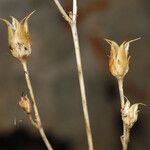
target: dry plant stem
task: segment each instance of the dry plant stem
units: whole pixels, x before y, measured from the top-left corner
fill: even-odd
[[[76,59],[77,63],[78,75],[80,88],[82,103],[83,110],[85,123],[86,129],[87,138],[88,142],[88,146],[89,150],[93,150],[94,149],[93,145],[93,141],[91,129],[90,124],[89,116],[87,104],[86,93],[85,89],[84,78],[82,68],[81,58],[80,51],[79,41],[78,36],[76,23],[77,11],[77,0],[73,0],[73,9],[72,14],[68,15],[65,11],[61,5],[58,0],[54,0],[54,1],[58,8],[60,12],[68,23],[70,24],[71,29],[74,43]]]
[[[38,129],[38,125],[34,120],[32,117],[33,116],[29,113],[30,114],[27,114],[30,121],[33,126]]]
[[[130,134],[130,130],[128,126],[123,122],[123,135],[121,137],[122,146],[123,150],[127,150],[129,141]],[[119,79],[118,78],[118,83],[120,96],[121,104],[121,111],[124,107],[125,101],[124,102],[124,97],[123,82],[123,78]]]
[[[89,150],[93,150],[94,149],[93,146],[92,132],[91,131],[90,123],[88,111],[87,102],[85,88],[84,79],[83,74],[81,61],[80,50],[79,44],[77,31],[76,24],[72,24],[71,27],[74,43],[75,48],[75,52],[77,64],[78,73],[80,88],[81,95],[82,101],[82,105],[83,109],[84,117],[85,122],[86,130],[87,137]]]
[[[71,22],[71,20],[69,16],[67,14],[58,0],[54,0],[55,3],[63,17],[64,17],[66,21]]]
[[[121,79],[118,79],[118,84],[120,96],[121,104],[121,109],[123,109],[125,101],[124,103],[124,97],[123,84],[123,78],[119,78]]]
[[[35,115],[35,121],[33,120],[31,116],[29,116],[29,118],[34,127],[38,127],[36,128],[38,129],[41,136],[48,150],[53,150],[53,149],[46,136],[43,128],[42,125],[38,110],[34,95],[33,90],[31,83],[29,74],[27,66],[27,62],[26,61],[22,61],[23,68],[25,73],[25,76],[27,84],[29,91],[33,104],[34,111]]]
[[[130,139],[130,128],[127,127],[127,125],[123,124],[123,134],[121,138],[122,145],[122,149],[125,150],[129,149],[128,148],[128,144]]]

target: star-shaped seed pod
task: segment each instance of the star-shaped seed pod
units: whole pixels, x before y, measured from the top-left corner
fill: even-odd
[[[118,79],[120,79],[124,77],[128,71],[129,69],[129,60],[130,56],[128,56],[129,47],[130,43],[139,39],[141,38],[136,38],[138,39],[131,40],[127,42],[126,41],[121,44],[120,46],[115,42],[111,40],[105,39],[111,46],[111,49],[109,59],[109,69],[113,76],[114,76]]]
[[[31,42],[29,32],[28,25],[28,21],[30,17],[35,11],[34,11],[31,13],[19,22],[17,19],[11,16],[12,20],[12,23],[11,23],[8,21],[4,19],[0,19],[3,20],[5,22],[8,27],[8,42],[9,48],[13,56],[17,58],[21,61],[22,61],[26,60],[31,53]]]
[[[124,123],[128,128],[132,128],[135,123],[137,120],[138,119],[139,105],[146,105],[142,103],[136,103],[132,105],[131,105],[129,100],[126,98],[126,101],[122,110],[121,111],[122,115],[122,119]]]

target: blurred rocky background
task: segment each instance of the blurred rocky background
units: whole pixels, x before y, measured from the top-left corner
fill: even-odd
[[[150,45],[150,8],[149,10],[150,1],[146,0],[78,0],[78,26],[82,58],[90,117],[92,126],[95,150],[121,150],[120,137],[122,133],[122,123],[120,117],[120,105],[118,89],[116,80],[110,74],[108,70],[108,56],[110,47],[104,40],[105,37],[116,41],[120,43],[126,40],[130,40],[134,38],[141,37],[142,39],[131,44],[130,49],[131,60],[130,61],[130,70],[125,79],[125,83],[124,87],[126,95],[132,103],[141,102],[150,105],[150,55],[149,51]],[[28,62],[33,85],[40,113],[45,130],[54,147],[54,150],[87,150],[87,145],[81,102],[76,66],[73,43],[69,26],[61,16],[52,0],[0,0],[0,18],[10,19],[9,16],[14,16],[20,20],[34,10],[37,12],[30,18],[30,31],[32,39],[32,55]],[[41,139],[24,114],[18,105],[22,92],[28,93],[21,64],[15,59],[11,55],[8,49],[7,38],[7,29],[4,23],[0,21],[0,150],[46,150],[46,149]],[[129,150],[150,150],[150,107],[145,107],[141,109],[138,121],[132,130],[131,135],[131,140]],[[72,0],[65,0],[61,3],[68,12],[71,11]]]

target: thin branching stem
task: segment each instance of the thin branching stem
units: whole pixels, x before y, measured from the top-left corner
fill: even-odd
[[[84,79],[82,66],[81,59],[80,49],[78,35],[76,22],[77,14],[77,0],[73,0],[73,7],[72,14],[68,15],[67,14],[64,9],[61,5],[59,1],[58,0],[54,0],[54,1],[58,8],[60,12],[63,16],[68,22],[70,25],[72,33],[73,39],[75,50],[76,59],[77,65],[78,75],[80,88],[82,104],[84,117],[86,130],[87,137],[88,143],[88,148],[89,150],[93,150],[94,149],[93,142],[92,133],[90,123],[88,110],[86,94]]]
[[[128,149],[128,145],[130,136],[130,129],[123,121],[123,135],[121,136],[122,148],[123,150],[127,150]],[[124,110],[125,100],[124,99],[125,95],[124,97],[123,83],[123,78],[119,79],[118,80],[118,84],[120,96],[121,104],[121,115],[122,113],[123,108]],[[123,115],[122,117],[124,117]]]
[[[27,66],[27,62],[26,61],[22,61],[22,63],[25,75],[26,80],[30,95],[32,100],[35,117],[35,120],[33,120],[31,116],[29,116],[30,122],[31,120],[32,126],[33,124],[35,128],[35,124],[44,142],[48,150],[53,150],[53,149],[47,138],[43,128],[42,125],[40,117],[38,110],[38,109],[34,95],[34,94],[30,78],[29,73]]]

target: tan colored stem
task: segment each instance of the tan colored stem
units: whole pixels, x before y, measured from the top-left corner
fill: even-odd
[[[48,150],[53,150],[53,149],[46,136],[44,130],[42,126],[41,120],[39,114],[37,105],[35,99],[32,86],[31,83],[29,74],[27,66],[27,62],[26,61],[22,61],[23,68],[25,73],[25,76],[27,84],[31,98],[33,103],[33,107],[35,116],[35,121],[33,120],[31,116],[29,118],[32,124],[35,126],[36,123],[37,127],[37,128],[46,146]]]
[[[72,33],[74,43],[76,59],[77,64],[78,74],[80,88],[82,104],[84,117],[85,124],[87,137],[88,143],[88,148],[89,150],[93,150],[94,149],[93,142],[92,134],[90,124],[88,109],[87,105],[87,101],[85,87],[83,72],[82,66],[81,59],[80,49],[78,36],[77,29],[76,21],[77,15],[77,0],[73,0],[73,7],[72,14],[68,15],[67,14],[64,9],[61,5],[59,1],[58,0],[54,0],[54,1],[58,8],[60,12],[68,22],[70,25]]]
[[[31,114],[27,114],[31,123],[34,127],[38,129],[39,127],[38,123],[33,119]]]
[[[121,104],[121,108],[123,108],[125,103],[124,101],[124,97],[123,84],[123,79],[121,78],[122,79],[118,79],[118,84],[120,96]]]
[[[130,128],[128,127],[124,124],[123,125],[123,136],[121,138],[122,146],[122,150],[127,150],[128,148],[128,144],[130,140]]]
[[[130,135],[130,128],[123,122],[123,135],[121,137],[122,148],[123,150],[127,150],[128,148],[129,139]],[[124,96],[123,83],[123,79],[121,78],[122,79],[118,79],[118,84],[120,97],[121,103],[121,114],[122,116],[122,111],[124,108],[125,103]],[[123,120],[123,118],[121,119]]]
[[[71,22],[71,19],[67,14],[62,6],[58,0],[54,0],[55,3],[61,13],[67,22]]]
[[[89,150],[93,150],[94,149],[93,147],[93,143],[92,134],[91,130],[89,117],[87,103],[86,94],[84,80],[82,66],[81,62],[80,49],[79,44],[77,31],[76,24],[72,24],[71,27],[74,43],[75,49],[76,60],[77,62],[78,76],[79,80],[80,88],[82,103],[83,110],[85,123],[87,137]]]

